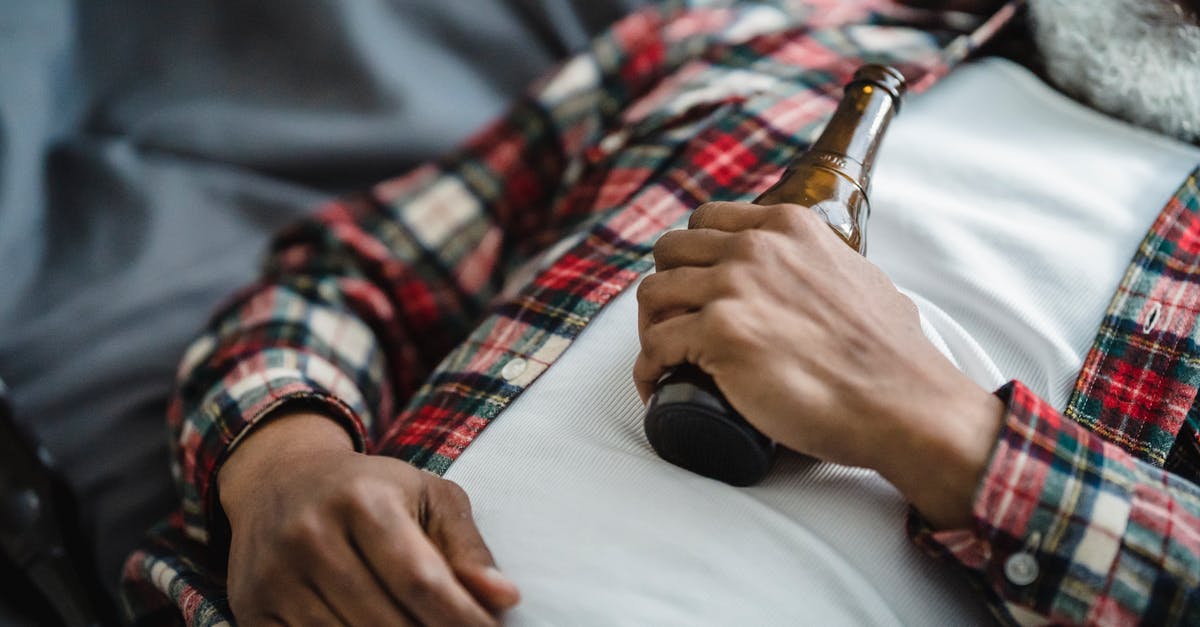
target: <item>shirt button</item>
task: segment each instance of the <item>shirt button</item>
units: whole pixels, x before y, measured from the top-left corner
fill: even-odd
[[[1007,578],[1013,585],[1024,586],[1031,584],[1037,579],[1040,569],[1038,564],[1033,555],[1027,552],[1020,552],[1012,555],[1005,561],[1004,571]]]
[[[503,379],[510,382],[520,376],[526,370],[527,364],[526,360],[522,358],[514,358],[504,366],[500,374]]]

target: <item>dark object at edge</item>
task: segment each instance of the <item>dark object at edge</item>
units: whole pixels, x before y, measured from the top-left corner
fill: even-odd
[[[76,527],[76,510],[75,499],[66,482],[56,470],[49,452],[15,421],[4,385],[0,381],[0,574],[14,585],[6,587],[5,595],[41,624],[60,624],[69,627],[115,624],[115,611],[101,595],[102,585],[90,579],[95,571],[86,551],[81,532]]]

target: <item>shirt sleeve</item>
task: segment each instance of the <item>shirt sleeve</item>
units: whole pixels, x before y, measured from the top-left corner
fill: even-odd
[[[956,561],[977,574],[984,587],[1009,612],[1007,618],[1021,624],[1200,624],[1200,488],[1195,483],[1130,456],[1127,452],[1065,417],[1018,382],[1012,382],[996,393],[1008,405],[999,438],[974,500],[974,528],[933,532],[916,513],[910,517],[910,531],[918,543],[934,553]]]
[[[366,452],[439,361],[468,333],[512,275],[539,252],[586,222],[596,204],[589,200],[604,181],[605,138],[629,122],[621,117],[631,102],[650,91],[664,75],[704,50],[704,42],[729,23],[723,12],[712,13],[712,18],[677,22],[681,7],[655,6],[625,18],[594,43],[592,52],[567,60],[506,114],[449,157],[355,195],[331,203],[311,218],[282,233],[273,243],[263,277],[223,306],[187,352],[177,374],[178,387],[167,414],[172,433],[173,472],[182,501],[186,534],[193,540],[212,543],[217,556],[227,530],[215,488],[216,475],[225,459],[255,426],[284,406],[305,406],[342,424],[359,450]]]

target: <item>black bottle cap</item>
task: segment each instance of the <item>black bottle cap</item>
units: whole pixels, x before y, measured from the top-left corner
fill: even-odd
[[[648,440],[658,455],[666,461],[698,474],[736,486],[748,486],[760,482],[769,471],[774,457],[775,444],[752,426],[728,404],[707,375],[693,366],[685,365],[679,367],[660,384],[650,402],[644,424]]]

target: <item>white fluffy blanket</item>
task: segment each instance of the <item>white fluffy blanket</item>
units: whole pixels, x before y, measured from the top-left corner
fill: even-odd
[[[1045,59],[1048,76],[1067,92],[1106,112],[1192,143],[1200,143],[1200,25],[1191,11],[1173,0],[1029,0],[1035,38]]]

